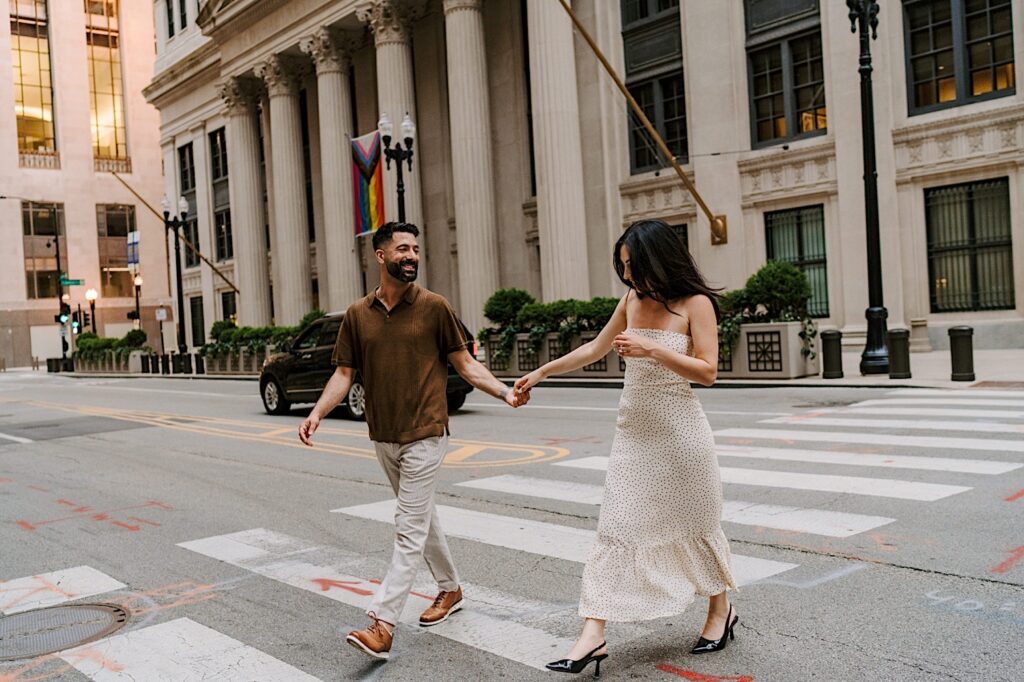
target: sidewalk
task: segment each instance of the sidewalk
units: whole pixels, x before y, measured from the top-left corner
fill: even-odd
[[[722,388],[783,387],[870,387],[875,388],[896,387],[941,388],[955,389],[986,388],[1024,391],[1024,349],[1005,349],[1001,350],[974,350],[974,360],[976,380],[972,382],[955,382],[950,379],[951,366],[949,350],[942,350],[910,354],[912,379],[890,380],[887,375],[861,376],[859,372],[860,352],[843,352],[844,378],[825,380],[819,376],[790,380],[721,379],[714,386]],[[69,373],[62,375],[78,379],[99,378],[139,379],[152,378],[179,380],[258,380],[258,375],[174,375]],[[622,387],[622,381],[617,379],[570,379],[554,378],[544,383],[554,386],[577,387]],[[27,368],[11,368],[10,373],[33,373]],[[513,379],[503,379],[508,384]]]

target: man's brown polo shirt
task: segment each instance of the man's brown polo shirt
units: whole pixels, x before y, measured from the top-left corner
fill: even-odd
[[[348,307],[338,335],[333,355],[334,364],[353,368],[360,372],[367,397],[366,414],[371,441],[406,444],[426,438],[444,435],[448,424],[446,391],[447,383],[447,355],[466,348],[468,343],[458,318],[447,301],[441,296],[412,284],[398,304],[390,312],[374,293]]]

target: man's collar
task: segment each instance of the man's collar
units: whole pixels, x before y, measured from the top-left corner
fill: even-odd
[[[418,298],[420,291],[420,287],[413,282],[408,288],[401,300],[402,300],[409,304],[413,304]],[[379,289],[379,285],[367,296],[365,300],[367,307],[372,307],[375,301],[378,300],[377,293]]]

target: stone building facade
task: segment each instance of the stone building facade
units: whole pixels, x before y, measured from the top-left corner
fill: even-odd
[[[154,309],[166,303],[169,290],[163,223],[145,204],[159,208],[163,188],[159,138],[159,113],[141,96],[154,65],[152,9],[148,4],[121,0],[5,0],[10,18],[0,26],[0,153],[0,221],[5,236],[0,251],[0,355],[9,366],[27,366],[31,359],[61,356],[61,325],[56,322],[62,293],[73,310],[89,311],[86,291],[96,290],[96,329],[101,335],[121,336],[134,325],[126,316],[135,309],[134,276],[142,275],[141,304],[144,327],[153,346],[160,347]],[[129,268],[127,235],[134,230],[139,233],[140,263]],[[60,286],[60,271],[83,284]],[[116,172],[137,193],[138,197],[111,174]],[[71,348],[70,324],[65,329]]]
[[[294,323],[312,307],[340,310],[376,284],[376,267],[367,240],[354,237],[349,138],[372,131],[384,112],[396,123],[408,112],[417,125],[413,170],[406,173],[406,215],[423,229],[423,283],[448,297],[473,329],[483,326],[482,304],[497,287],[523,287],[545,300],[622,294],[611,266],[611,248],[624,226],[640,218],[661,218],[680,229],[699,265],[718,286],[735,288],[768,259],[790,260],[806,271],[815,291],[811,309],[824,326],[840,328],[851,344],[863,343],[867,275],[857,37],[851,34],[846,3],[814,0],[574,0],[573,7],[680,160],[713,211],[728,217],[728,243],[713,246],[708,223],[671,170],[667,170],[557,0],[208,0],[156,0],[157,62],[146,96],[161,112],[166,194],[186,197],[195,208],[194,237],[242,292],[237,298],[209,269],[190,262],[185,278],[191,343],[199,345],[213,320],[235,315],[241,324]],[[872,41],[885,302],[891,326],[912,327],[915,348],[941,347],[949,325],[972,324],[978,347],[1024,346],[1024,94],[1015,82],[1016,67],[1024,62],[1024,10],[1012,0],[909,0],[882,3],[877,40]],[[395,217],[394,172],[388,170],[386,214]]]

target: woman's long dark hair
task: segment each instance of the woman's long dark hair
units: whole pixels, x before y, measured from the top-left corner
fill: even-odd
[[[634,223],[627,228],[615,244],[613,256],[614,268],[621,281],[641,298],[649,297],[663,304],[667,311],[676,314],[669,307],[669,302],[700,294],[707,296],[714,306],[716,318],[720,316],[717,290],[710,288],[695,264],[681,237],[676,230],[661,220],[641,220]],[[622,260],[621,251],[623,244],[629,249],[632,282],[625,278],[625,266]]]

